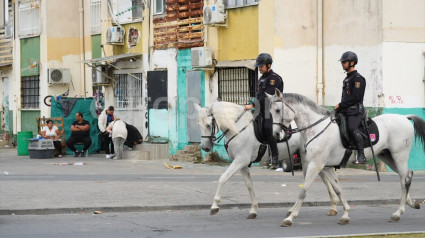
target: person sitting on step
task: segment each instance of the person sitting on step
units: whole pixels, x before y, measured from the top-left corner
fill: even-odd
[[[66,141],[66,145],[74,152],[74,156],[77,157],[79,156],[84,157],[86,152],[89,148],[92,143],[89,132],[90,131],[90,127],[89,122],[83,119],[83,115],[80,111],[75,114],[76,119],[71,126],[71,134],[70,138]],[[79,152],[75,147],[74,145],[79,142],[82,142],[84,145],[83,150]]]

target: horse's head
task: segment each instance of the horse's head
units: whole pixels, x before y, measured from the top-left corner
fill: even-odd
[[[272,116],[273,120],[273,133],[276,134],[280,132],[284,128],[283,126],[287,127],[287,129],[290,125],[291,121],[293,121],[295,116],[295,111],[286,103],[282,93],[277,89],[276,89],[274,95],[271,95],[267,94],[268,99],[269,97],[270,105],[270,112]]]
[[[198,113],[198,124],[200,125],[201,133],[201,148],[206,152],[207,152],[211,151],[214,145],[214,141],[219,130],[218,129],[217,125],[213,116],[209,108],[201,108],[199,105],[195,104],[195,108]]]

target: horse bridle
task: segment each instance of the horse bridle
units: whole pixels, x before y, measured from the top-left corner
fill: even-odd
[[[211,135],[207,136],[201,136],[201,138],[208,138],[210,139],[212,143],[216,141],[217,140],[216,136],[215,136],[217,132],[216,131],[216,127],[218,127],[216,123],[216,121],[214,117],[212,116],[214,115],[207,115],[208,117],[212,117],[212,121],[211,126],[212,127],[211,131]]]

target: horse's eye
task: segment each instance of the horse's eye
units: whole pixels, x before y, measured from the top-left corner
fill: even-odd
[[[209,128],[212,126],[208,125],[205,127]]]
[[[280,110],[278,109],[277,108],[276,113],[280,113]]]

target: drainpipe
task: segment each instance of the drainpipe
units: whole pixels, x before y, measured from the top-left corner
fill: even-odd
[[[79,3],[79,9],[80,29],[80,62],[84,62],[83,61],[85,60],[85,54],[84,35],[84,0],[80,0]],[[83,63],[81,63],[80,68],[80,77],[83,84],[83,89],[82,96],[83,94],[85,98],[86,96],[86,89],[85,70],[85,66]]]
[[[325,93],[325,84],[323,70],[323,63],[324,59],[323,54],[323,0],[317,0],[317,46],[316,59],[317,65],[316,72],[317,76],[316,89],[316,102],[320,105],[324,105]]]

